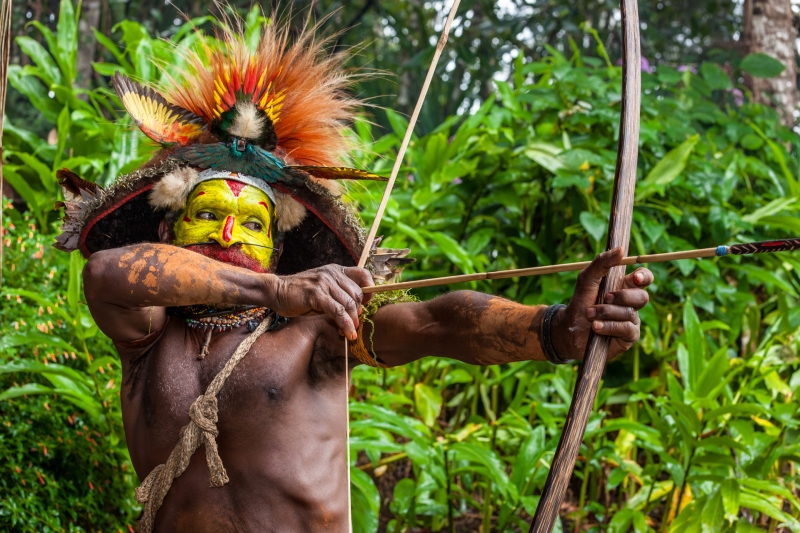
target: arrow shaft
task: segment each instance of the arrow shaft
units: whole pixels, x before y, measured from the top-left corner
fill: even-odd
[[[365,294],[438,286],[466,282],[536,276],[582,270],[590,265],[590,261],[579,262],[508,270],[459,275],[437,278],[380,285],[362,288]],[[621,261],[619,265],[628,265],[671,261],[683,259],[711,257],[717,255],[717,247],[685,251],[626,257]]]
[[[445,277],[379,285],[362,289],[365,294],[439,286],[467,282],[535,276],[582,270],[588,266],[590,261],[579,262],[535,267],[449,276]],[[619,264],[623,266],[652,263],[730,255],[745,255],[800,250],[800,238],[786,239],[740,244],[682,251],[625,257]]]

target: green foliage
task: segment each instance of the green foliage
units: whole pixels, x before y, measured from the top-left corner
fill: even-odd
[[[800,508],[795,494],[800,376],[795,337],[799,326],[797,257],[782,255],[655,264],[651,305],[643,311],[642,343],[609,368],[585,437],[572,488],[574,510],[568,520],[601,525],[609,531],[734,531],[745,515],[763,527],[781,524],[793,531],[800,531]],[[413,141],[381,228],[388,246],[411,247],[419,262],[407,271],[407,279],[588,260],[604,246],[619,123],[620,69],[590,57],[567,59],[556,52],[540,61],[516,64],[513,85],[498,82],[498,104],[491,99],[465,121],[448,121],[430,134]],[[531,362],[479,369],[456,361],[429,359],[377,375],[373,369],[355,370],[359,402],[352,405],[352,461],[377,479],[410,470],[412,474],[394,487],[394,501],[383,510],[388,532],[413,529],[448,530],[452,512],[455,530],[514,531],[533,513],[569,404],[576,370]],[[653,75],[644,73],[639,172],[631,252],[645,254],[796,235],[798,137],[780,126],[774,111],[749,103],[737,108],[729,93],[732,82],[717,65],[703,65],[700,76],[663,67]],[[576,274],[566,275],[475,283],[466,285],[532,305],[568,300]],[[356,158],[360,166],[388,172],[406,123],[389,112],[395,131],[377,140]],[[364,206],[365,220],[372,220],[380,188],[355,190],[351,195]],[[363,141],[371,141],[370,126],[364,121],[356,127]],[[449,289],[418,290],[424,300]]]
[[[753,76],[761,78],[770,78],[780,75],[786,67],[779,61],[773,57],[763,53],[753,53],[746,56],[740,64],[740,68]]]
[[[0,479],[0,528],[4,531],[70,531],[125,530],[134,520],[138,505],[132,497],[136,481],[125,444],[119,403],[120,367],[109,340],[99,333],[82,299],[81,276],[83,261],[78,254],[67,255],[50,248],[51,236],[42,235],[28,213],[16,212],[9,204],[5,208],[4,255],[4,282],[5,288],[0,293],[0,393],[0,467],[4,474]]]
[[[569,522],[613,532],[745,531],[781,525],[799,532],[800,506],[796,497],[800,374],[796,337],[800,327],[798,261],[792,254],[681,261],[656,265],[651,304],[642,312],[642,341],[608,370],[590,421],[571,488]],[[9,178],[29,204],[28,215],[8,210],[6,287],[0,300],[3,351],[0,366],[0,438],[7,475],[1,484],[0,523],[8,530],[73,530],[125,528],[134,513],[131,470],[124,443],[117,395],[120,373],[110,342],[99,334],[80,299],[80,260],[44,248],[52,219],[46,208],[56,195],[52,170],[66,164],[103,183],[147,156],[139,134],[110,125],[119,104],[106,88],[82,93],[72,88],[71,43],[43,31],[47,52],[23,41],[36,65],[15,70],[12,81],[57,128],[58,141],[51,146],[17,125],[3,131],[10,153]],[[537,62],[518,58],[507,82],[497,81],[495,94],[469,117],[453,117],[413,142],[382,226],[388,246],[411,247],[418,262],[407,272],[408,279],[587,260],[603,248],[618,134],[621,74],[598,44],[600,58],[562,55],[555,49]],[[568,408],[576,368],[529,362],[483,368],[431,358],[387,372],[364,367],[355,370],[356,398],[351,404],[353,506],[357,531],[522,530],[535,509]],[[773,110],[747,102],[739,108],[729,90],[735,85],[718,66],[705,64],[698,75],[661,66],[655,74],[644,73],[639,175],[631,250],[638,255],[799,234],[798,136],[781,127]],[[158,74],[143,59],[173,52],[132,22],[119,25],[124,46],[100,39],[118,64],[97,64],[97,71],[108,76],[118,67],[149,80]],[[464,284],[529,304],[564,302],[570,297],[576,273],[556,276]],[[393,131],[373,141],[370,123],[360,120],[354,128],[364,147],[354,155],[357,165],[388,174],[407,123],[398,113],[386,111]],[[371,222],[381,189],[368,184],[350,193]],[[193,47],[200,38],[188,29],[175,40]],[[446,289],[418,290],[425,300]]]
[[[24,128],[7,121],[3,133],[4,147],[7,163],[3,169],[5,178],[23,198],[42,231],[49,232],[56,215],[52,207],[60,192],[55,176],[57,170],[65,166],[85,178],[103,185],[110,183],[119,175],[135,169],[152,155],[154,146],[135,129],[124,112],[115,93],[107,86],[90,90],[82,89],[74,84],[77,49],[76,31],[77,19],[70,0],[62,0],[57,33],[36,22],[32,23],[40,33],[47,48],[28,36],[17,37],[16,42],[33,63],[26,66],[10,65],[9,83],[33,105],[52,126],[51,139],[41,139]],[[200,17],[185,24],[171,42],[151,37],[139,23],[125,20],[116,26],[122,46],[95,30],[95,36],[117,63],[94,63],[95,72],[109,77],[119,70],[136,79],[147,82],[158,82],[163,71],[156,66],[169,61],[174,64],[184,51],[200,45],[204,35],[191,29],[209,21],[211,17]],[[248,19],[256,27],[249,34],[257,34],[258,10],[254,9]]]

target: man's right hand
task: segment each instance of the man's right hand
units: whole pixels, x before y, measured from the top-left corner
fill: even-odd
[[[324,314],[334,321],[348,339],[355,340],[357,336],[358,318],[361,311],[361,305],[369,301],[371,295],[364,296],[361,288],[375,285],[368,270],[356,267],[346,267],[339,265],[328,265],[288,276],[269,276],[271,286],[268,289],[274,299],[267,304],[278,314],[288,317],[315,314]]]

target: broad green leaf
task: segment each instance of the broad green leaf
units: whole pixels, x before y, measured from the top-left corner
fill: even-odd
[[[58,56],[62,71],[64,85],[71,85],[76,75],[77,28],[77,17],[73,5],[72,0],[61,0],[60,4],[56,35],[58,49],[52,53]]]
[[[719,491],[714,491],[712,495],[706,500],[701,513],[702,533],[720,533],[724,524],[724,520],[723,499]]]
[[[769,55],[762,53],[751,53],[746,56],[740,64],[740,68],[753,76],[760,78],[771,78],[779,75],[787,68],[780,61]]]
[[[38,79],[31,75],[23,69],[15,65],[9,65],[8,83],[29,99],[34,108],[41,112],[48,121],[55,123],[61,108],[57,101],[49,96],[47,90]]]
[[[9,165],[2,168],[4,178],[25,201],[31,209],[35,210],[39,207],[39,203],[42,199],[40,193],[34,191],[23,177],[18,174],[16,169],[19,167],[13,167]]]
[[[700,321],[696,312],[691,298],[687,298],[683,310],[683,323],[685,330],[686,347],[688,352],[687,366],[681,368],[681,372],[684,379],[684,385],[687,390],[694,392],[697,386],[705,364],[706,344]]]
[[[380,495],[377,488],[369,475],[358,468],[354,467],[350,467],[351,489],[351,510],[353,533],[376,533],[378,529],[380,508]]]
[[[626,507],[621,509],[611,517],[607,531],[609,533],[628,533],[633,521],[633,518],[637,511]]]
[[[705,398],[722,380],[729,367],[729,361],[727,353],[727,347],[722,347],[705,365],[698,379],[697,386],[694,392],[697,398]]]
[[[37,383],[30,383],[20,386],[13,386],[1,393],[0,394],[0,401],[11,399],[26,395],[33,395],[50,394],[55,393],[54,389]]]
[[[754,224],[758,223],[763,218],[775,215],[782,211],[789,209],[789,210],[796,211],[798,207],[796,199],[792,198],[778,198],[742,217],[742,220],[749,223]]]
[[[403,478],[398,481],[393,490],[393,496],[392,500],[389,504],[391,511],[397,515],[404,516],[409,512],[415,496],[416,488],[414,481],[408,478]]]
[[[55,194],[57,184],[54,172],[47,166],[34,156],[26,153],[19,153],[14,154],[21,159],[29,169],[35,172],[38,177],[40,182],[46,191],[53,195]]]
[[[110,39],[106,35],[95,28],[92,28],[94,35],[98,42],[104,46],[114,57],[117,63],[115,68],[124,70],[127,74],[131,75],[135,73],[134,68],[129,62],[125,56],[124,52]],[[96,69],[97,64],[94,64]]]
[[[705,62],[701,66],[701,74],[711,90],[722,90],[732,88],[732,83],[729,77],[717,64]]]
[[[555,174],[559,169],[564,168],[564,164],[559,155],[562,150],[558,146],[548,143],[537,141],[528,144],[527,148],[524,153],[529,158],[539,165]]]
[[[472,259],[468,253],[461,247],[459,243],[448,234],[440,232],[426,232],[429,238],[435,241],[448,259],[457,265],[462,272],[467,273],[471,273],[475,272]]]
[[[768,145],[773,156],[778,163],[790,189],[792,196],[796,198],[800,198],[800,184],[786,162],[785,151],[782,146],[766,136],[764,132],[753,122],[749,120],[748,124]]]
[[[403,139],[408,126],[408,120],[404,117],[398,113],[390,109],[386,109],[386,116],[395,134],[399,139]]]
[[[757,135],[753,133],[749,133],[740,139],[740,143],[742,147],[748,150],[758,150],[764,145],[764,141]]]
[[[74,347],[59,337],[54,335],[48,335],[32,329],[24,332],[15,332],[9,333],[0,338],[0,351],[4,351],[10,347],[30,345],[48,346],[69,352],[77,351]]]
[[[797,497],[793,494],[791,490],[777,482],[770,480],[763,480],[751,478],[743,478],[741,481],[742,486],[761,491],[767,492],[787,499],[796,510],[800,510],[800,502]]]
[[[762,497],[755,496],[747,492],[740,493],[740,506],[763,514],[775,519],[780,523],[784,523],[795,531],[800,531],[800,521],[799,521],[772,504],[769,501]]]
[[[414,387],[414,391],[415,409],[417,413],[428,427],[435,426],[437,418],[441,409],[442,401],[442,397],[440,392],[422,383],[417,383]]]
[[[732,478],[723,480],[720,484],[720,491],[722,498],[725,518],[730,524],[736,521],[738,517],[740,504],[740,491],[738,481]]]
[[[528,487],[528,483],[532,480],[534,472],[545,450],[545,428],[542,426],[537,426],[530,434],[521,446],[512,468],[512,473],[511,480],[516,486],[520,495],[524,495],[533,487]]]
[[[40,362],[31,360],[21,359],[5,363],[0,365],[0,374],[24,372],[31,373],[48,373],[63,376],[71,380],[76,383],[81,383],[86,386],[91,386],[91,382],[88,376],[79,371],[66,366],[55,363],[51,363],[46,365]]]
[[[608,476],[607,483],[607,490],[613,490],[626,478],[628,474],[625,470],[619,468],[615,468],[611,470]]]
[[[622,418],[614,418],[616,419],[607,420],[600,431],[603,433],[613,431],[625,430],[633,434],[638,438],[654,447],[654,449],[661,449],[661,435],[659,431],[653,428],[639,422]]]
[[[72,313],[74,318],[79,318],[81,313],[80,303],[81,293],[81,280],[82,272],[85,261],[79,253],[71,253],[69,265],[69,281],[67,295],[67,303]]]
[[[470,463],[470,468],[480,469],[494,485],[494,490],[506,498],[516,501],[518,497],[516,486],[511,482],[505,472],[505,468],[503,463],[493,450],[470,443],[464,442],[452,444],[450,451],[454,460],[462,461],[466,461]]]
[[[671,183],[682,173],[686,166],[688,158],[693,151],[699,140],[699,135],[693,135],[677,147],[669,151],[637,186],[636,197],[636,202],[639,203],[655,193],[663,195],[666,187]]]
[[[67,141],[70,135],[71,120],[69,107],[65,106],[59,115],[57,125],[58,138],[57,143],[56,157],[52,168],[56,168],[60,167],[61,160],[64,153]]]
[[[727,405],[707,412],[704,416],[704,420],[711,420],[717,417],[729,414],[738,414],[748,416],[752,414],[765,414],[766,410],[762,406],[754,404],[739,404],[737,405]]]
[[[86,401],[86,396],[81,394],[76,395],[73,390],[58,388],[52,388],[36,383],[30,383],[20,386],[12,386],[0,395],[0,401],[11,399],[27,395],[42,395],[57,394],[61,395],[68,401],[85,412],[93,418],[98,419],[102,418],[102,412],[100,404],[96,400]]]
[[[16,44],[19,46],[21,51],[31,58],[38,67],[41,73],[42,80],[48,88],[55,83],[62,84],[62,77],[58,65],[54,62],[52,57],[38,41],[26,36],[20,36],[15,39]]]
[[[584,211],[580,213],[579,219],[582,225],[595,241],[600,242],[605,234],[608,224],[608,220],[603,217],[587,211]]]
[[[409,416],[402,415],[382,407],[362,402],[350,402],[350,412],[368,415],[370,419],[370,423],[379,427],[383,427],[397,434],[409,439],[427,442],[430,432],[428,428],[421,422]]]

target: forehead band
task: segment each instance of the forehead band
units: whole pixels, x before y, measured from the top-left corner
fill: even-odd
[[[270,199],[275,206],[277,204],[274,190],[262,179],[240,173],[225,170],[207,169],[199,173],[195,186],[203,182],[217,179],[221,179],[237,181],[254,187],[265,193]]]

